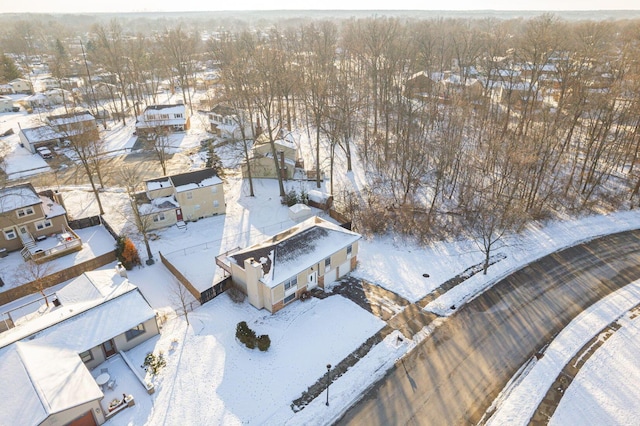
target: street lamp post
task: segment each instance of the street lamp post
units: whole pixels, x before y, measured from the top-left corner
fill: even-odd
[[[330,374],[331,364],[327,364],[327,393],[326,406],[329,406],[329,392],[330,378]]]

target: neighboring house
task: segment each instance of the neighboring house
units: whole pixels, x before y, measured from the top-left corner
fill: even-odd
[[[457,96],[472,99],[476,99],[482,96],[483,92],[483,85],[479,80],[472,78],[465,79],[458,74],[450,73],[445,73],[442,79],[438,81],[438,88],[437,90],[439,98],[447,100]]]
[[[491,97],[492,101],[515,110],[521,110],[527,105],[533,103],[534,108],[536,109],[541,105],[543,100],[542,95],[538,90],[537,84],[532,84],[528,82],[501,82],[493,85],[491,89]]]
[[[35,87],[36,91],[40,92],[44,92],[49,90],[61,88],[60,82],[56,79],[52,77],[45,77],[35,81]]]
[[[66,90],[59,88],[55,88],[46,91],[43,93],[46,98],[47,105],[61,105],[65,103],[65,102],[69,103],[73,97],[72,93]]]
[[[12,87],[13,93],[31,94],[33,93],[33,89],[32,85],[29,81],[24,79],[19,78],[13,80],[8,83]]]
[[[190,126],[190,120],[187,115],[185,106],[182,104],[173,104],[171,105],[151,105],[147,107],[136,123],[136,130],[142,135],[146,135],[156,133],[160,131],[164,131],[170,133],[188,130]]]
[[[49,99],[42,93],[35,93],[24,98],[19,101],[26,109],[43,108],[41,107],[49,106]]]
[[[89,111],[78,111],[64,114],[48,116],[46,120],[51,128],[68,139],[72,140],[76,138],[83,140],[81,141],[96,140],[99,138],[99,134],[95,118]]]
[[[222,180],[218,177],[215,170],[210,168],[206,168],[201,170],[145,181],[145,192],[137,195],[137,199],[140,205],[140,213],[145,217],[149,218],[150,229],[156,229],[173,225],[179,222],[194,221],[202,218],[225,213],[225,202],[223,184]]]
[[[25,259],[32,258],[37,261],[45,261],[81,249],[82,241],[68,226],[66,212],[62,205],[54,201],[55,195],[52,191],[44,191],[38,194],[30,183],[0,189],[0,228],[3,232],[0,236],[0,250],[4,253],[21,249]],[[55,234],[54,238],[46,238]]]
[[[429,98],[435,90],[435,86],[437,82],[434,78],[425,71],[420,71],[409,77],[405,83],[405,88],[404,92],[405,96],[409,98],[420,99]]]
[[[273,159],[273,154],[267,133],[263,133],[256,139],[250,155],[250,160],[251,174],[253,178],[277,178],[278,171],[280,171],[284,179],[293,179],[298,157],[298,151],[293,138],[289,132],[283,139],[279,139],[274,142],[278,159],[278,165],[277,169]],[[247,166],[245,162],[242,166],[243,178],[248,176]]]
[[[353,270],[356,265],[360,235],[315,216],[260,243],[226,256],[226,261],[216,262],[231,274],[232,282],[248,295],[249,302],[258,309],[264,308],[273,313],[299,298],[302,293],[318,286],[322,288]]]
[[[38,425],[101,424],[105,422],[109,401],[103,401],[104,394],[90,371],[110,357],[120,352],[128,350],[160,333],[154,312],[136,286],[112,269],[85,273],[56,292],[46,308],[43,304],[36,314],[14,319],[17,325],[0,334],[0,376],[12,386],[0,386],[0,424]],[[9,318],[20,315],[21,310],[6,313]]]
[[[242,128],[239,123],[242,123],[244,130],[244,137],[248,139],[254,139],[252,125],[248,120],[243,111],[238,111],[228,106],[224,105],[218,104],[211,111],[207,113],[209,120],[211,133],[216,135],[223,139],[242,140],[243,136]]]
[[[31,152],[35,154],[38,148],[43,146],[52,147],[60,144],[60,140],[65,138],[49,126],[39,126],[34,128],[20,128],[19,135],[20,143]]]
[[[100,137],[94,116],[90,113],[86,111],[82,111],[65,114],[48,116],[46,120],[48,125],[31,128],[20,128],[19,135],[21,144],[33,153],[41,146],[53,147],[55,145],[60,145],[63,141],[68,140],[81,139],[81,141],[96,140]],[[45,96],[41,94],[37,94],[33,96],[39,95]]]
[[[13,101],[14,100],[9,97],[5,96],[0,96],[0,112],[12,112],[13,110]]]
[[[2,95],[13,94],[13,90],[11,85],[9,84],[0,84],[0,95]]]

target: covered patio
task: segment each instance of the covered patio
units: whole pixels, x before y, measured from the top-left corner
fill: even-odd
[[[151,406],[151,398],[146,387],[130,367],[124,359],[122,355],[119,353],[111,357],[91,371],[91,374],[102,391],[105,397],[99,402],[107,420],[120,413],[124,410],[137,404],[144,406]]]

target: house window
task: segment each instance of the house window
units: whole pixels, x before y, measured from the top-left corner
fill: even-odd
[[[135,338],[140,335],[145,333],[145,329],[143,324],[142,323],[137,326],[125,332],[125,336],[127,340],[128,341],[129,341]]]
[[[352,254],[352,245],[349,245],[347,248],[347,258],[351,258]]]
[[[160,213],[153,216],[153,221],[156,222],[160,222],[165,220],[165,216],[164,213]]]
[[[183,114],[181,113],[176,113],[175,116],[175,118],[183,118]]]
[[[325,262],[325,271],[329,271],[331,267],[331,259],[329,256],[327,259],[326,257],[324,264]]]
[[[219,206],[219,202],[218,200],[214,200],[213,203],[213,207],[216,208]]]
[[[94,358],[90,350],[88,350],[79,354],[79,355],[81,359],[84,363],[87,363],[93,360],[94,360]]]
[[[17,233],[16,235],[15,229],[11,228],[9,229],[4,230],[4,235],[6,240],[11,240],[17,238]]]
[[[193,196],[192,192],[187,192],[186,197],[187,195],[187,199],[189,199],[189,200],[193,198]]]
[[[161,120],[167,120],[169,119],[169,115],[167,114],[160,114],[159,116]]]
[[[18,217],[22,217],[34,214],[35,213],[32,207],[28,207],[26,208],[17,210],[17,215]]]
[[[294,277],[284,283],[284,285],[285,291],[296,287],[297,285],[297,276],[294,276]]]
[[[284,298],[284,303],[285,305],[289,303],[295,299],[296,295],[295,291],[294,293],[293,293],[289,295]]]
[[[47,220],[40,221],[35,224],[37,230],[41,230],[52,226],[52,222],[51,221],[47,219]]]
[[[213,186],[211,189],[212,194],[213,193],[217,193],[218,189],[217,190],[217,186]]]

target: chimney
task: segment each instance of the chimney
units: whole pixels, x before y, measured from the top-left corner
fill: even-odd
[[[119,275],[124,278],[128,278],[126,269],[122,264],[121,262],[118,262],[116,266],[116,270]]]

